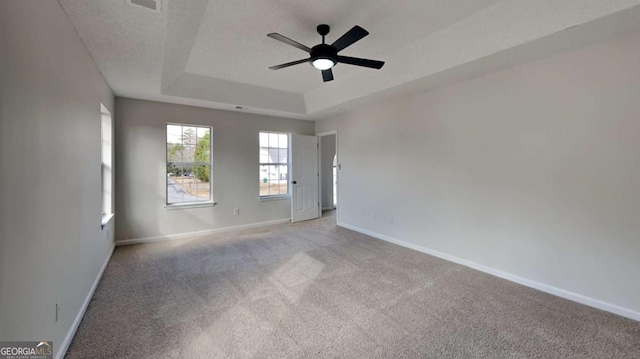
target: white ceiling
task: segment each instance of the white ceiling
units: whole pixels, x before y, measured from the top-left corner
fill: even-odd
[[[362,0],[342,1],[265,0],[259,1],[162,0],[162,11],[157,12],[120,0],[59,0],[106,80],[118,96],[235,110],[235,106],[245,106],[241,111],[315,120],[385,97],[429,89],[596,42],[634,28],[640,23],[640,0],[408,0],[400,1]],[[371,34],[345,50],[341,54],[387,61],[380,71],[340,64],[334,68],[335,81],[323,83],[319,72],[307,63],[276,71],[268,70],[269,66],[309,57],[304,52],[267,37],[266,33],[277,32],[311,47],[322,41],[314,28],[322,22],[332,26],[327,42],[332,42],[354,25],[361,25]]]

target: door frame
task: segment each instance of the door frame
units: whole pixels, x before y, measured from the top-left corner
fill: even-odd
[[[340,174],[340,160],[339,151],[338,130],[331,130],[323,132],[316,133],[318,140],[318,171],[319,181],[318,192],[319,204],[318,208],[319,212],[318,217],[321,218],[322,216],[322,149],[322,144],[321,137],[333,135],[337,136],[336,137],[336,161],[338,168],[337,167],[336,184],[336,188],[333,190],[336,191],[338,199],[336,207],[336,220],[339,215],[339,198],[340,194],[339,190]]]

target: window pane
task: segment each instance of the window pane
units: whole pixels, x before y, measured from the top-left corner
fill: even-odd
[[[271,165],[268,166],[268,170],[269,172],[268,175],[269,181],[277,180],[279,175],[278,174],[277,166]]]
[[[271,195],[275,195],[279,194],[279,175],[278,166],[269,166],[269,172],[270,170],[269,179],[269,194]]]
[[[183,162],[183,154],[182,131],[182,126],[176,125],[167,125],[167,162]]]
[[[193,190],[188,192],[195,196],[199,198],[197,200],[206,201],[210,199],[210,179],[209,181],[210,173],[210,166],[206,165],[200,166],[194,166],[194,170],[193,175],[189,177],[190,183]]]
[[[268,134],[263,132],[262,131],[259,135],[259,146],[264,148],[269,147],[268,138]]]
[[[288,150],[286,149],[280,149],[278,150],[279,154],[279,159],[278,163],[288,163]]]
[[[276,148],[278,147],[278,134],[273,133],[269,133],[269,147]]]
[[[210,130],[209,128],[199,127],[197,129],[197,138],[200,139],[206,136],[210,136]]]
[[[260,196],[265,196],[269,195],[268,180],[268,166],[262,165],[260,166],[259,177],[259,182]]]
[[[278,170],[279,178],[278,182],[279,186],[279,194],[288,194],[288,166],[284,165],[280,165],[282,166],[278,166]]]
[[[177,162],[183,162],[183,154],[182,145],[177,143],[168,143],[167,146],[167,161],[168,163]]]
[[[182,126],[176,125],[167,125],[167,143],[181,144],[182,142]]]
[[[182,141],[185,146],[195,146],[196,142],[197,129],[198,128],[194,127],[183,126],[182,137]]]
[[[282,148],[288,148],[288,135],[286,134],[280,134],[279,137],[279,147]]]
[[[288,166],[286,165],[277,166],[279,167],[279,172],[280,180],[288,180]]]
[[[269,148],[260,148],[260,160],[259,158],[260,163],[267,163],[269,162],[268,149]]]
[[[197,130],[195,127],[191,127],[183,126],[182,136],[183,152],[183,162],[194,162],[194,155],[197,138],[196,136]]]
[[[268,163],[277,163],[278,161],[278,150],[275,148],[269,148],[268,153],[269,154],[269,158]]]
[[[174,203],[179,203],[183,202],[183,196],[184,192],[181,187],[179,183],[180,176],[182,175],[183,169],[182,167],[172,167],[176,169],[175,170],[176,175],[170,176],[167,177],[167,203],[171,204]]]
[[[208,129],[198,128],[198,135],[197,142],[196,146],[194,150],[194,161],[199,162],[210,162],[211,142],[210,130]]]

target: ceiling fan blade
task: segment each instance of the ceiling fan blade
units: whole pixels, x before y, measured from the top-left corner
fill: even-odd
[[[295,61],[294,61],[287,63],[282,64],[269,67],[269,69],[274,70],[276,70],[299,64],[310,61],[308,60],[310,59],[303,59]]]
[[[335,47],[338,52],[344,49],[363,38],[369,34],[366,30],[361,27],[356,25],[351,29],[343,35],[330,46]]]
[[[322,73],[323,81],[326,82],[334,80],[333,74],[331,69],[326,69],[328,70],[322,70]]]
[[[366,67],[378,69],[381,69],[386,62],[380,61],[367,59],[351,57],[343,56],[337,56],[337,62],[342,63],[353,65]]]
[[[282,42],[300,49],[307,52],[311,52],[311,48],[308,47],[298,42],[284,36],[277,33],[271,33],[267,35],[267,36]]]

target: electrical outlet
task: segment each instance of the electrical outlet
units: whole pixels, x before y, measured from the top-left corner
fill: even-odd
[[[392,216],[389,220],[390,225],[394,225],[394,219]]]
[[[60,300],[56,300],[58,301],[55,304],[55,322],[58,322],[60,316],[60,312],[62,308],[61,307]]]
[[[373,213],[370,214],[370,219],[371,221],[375,221],[375,214]]]
[[[234,214],[235,216],[239,215],[239,208],[235,208],[234,210]]]

